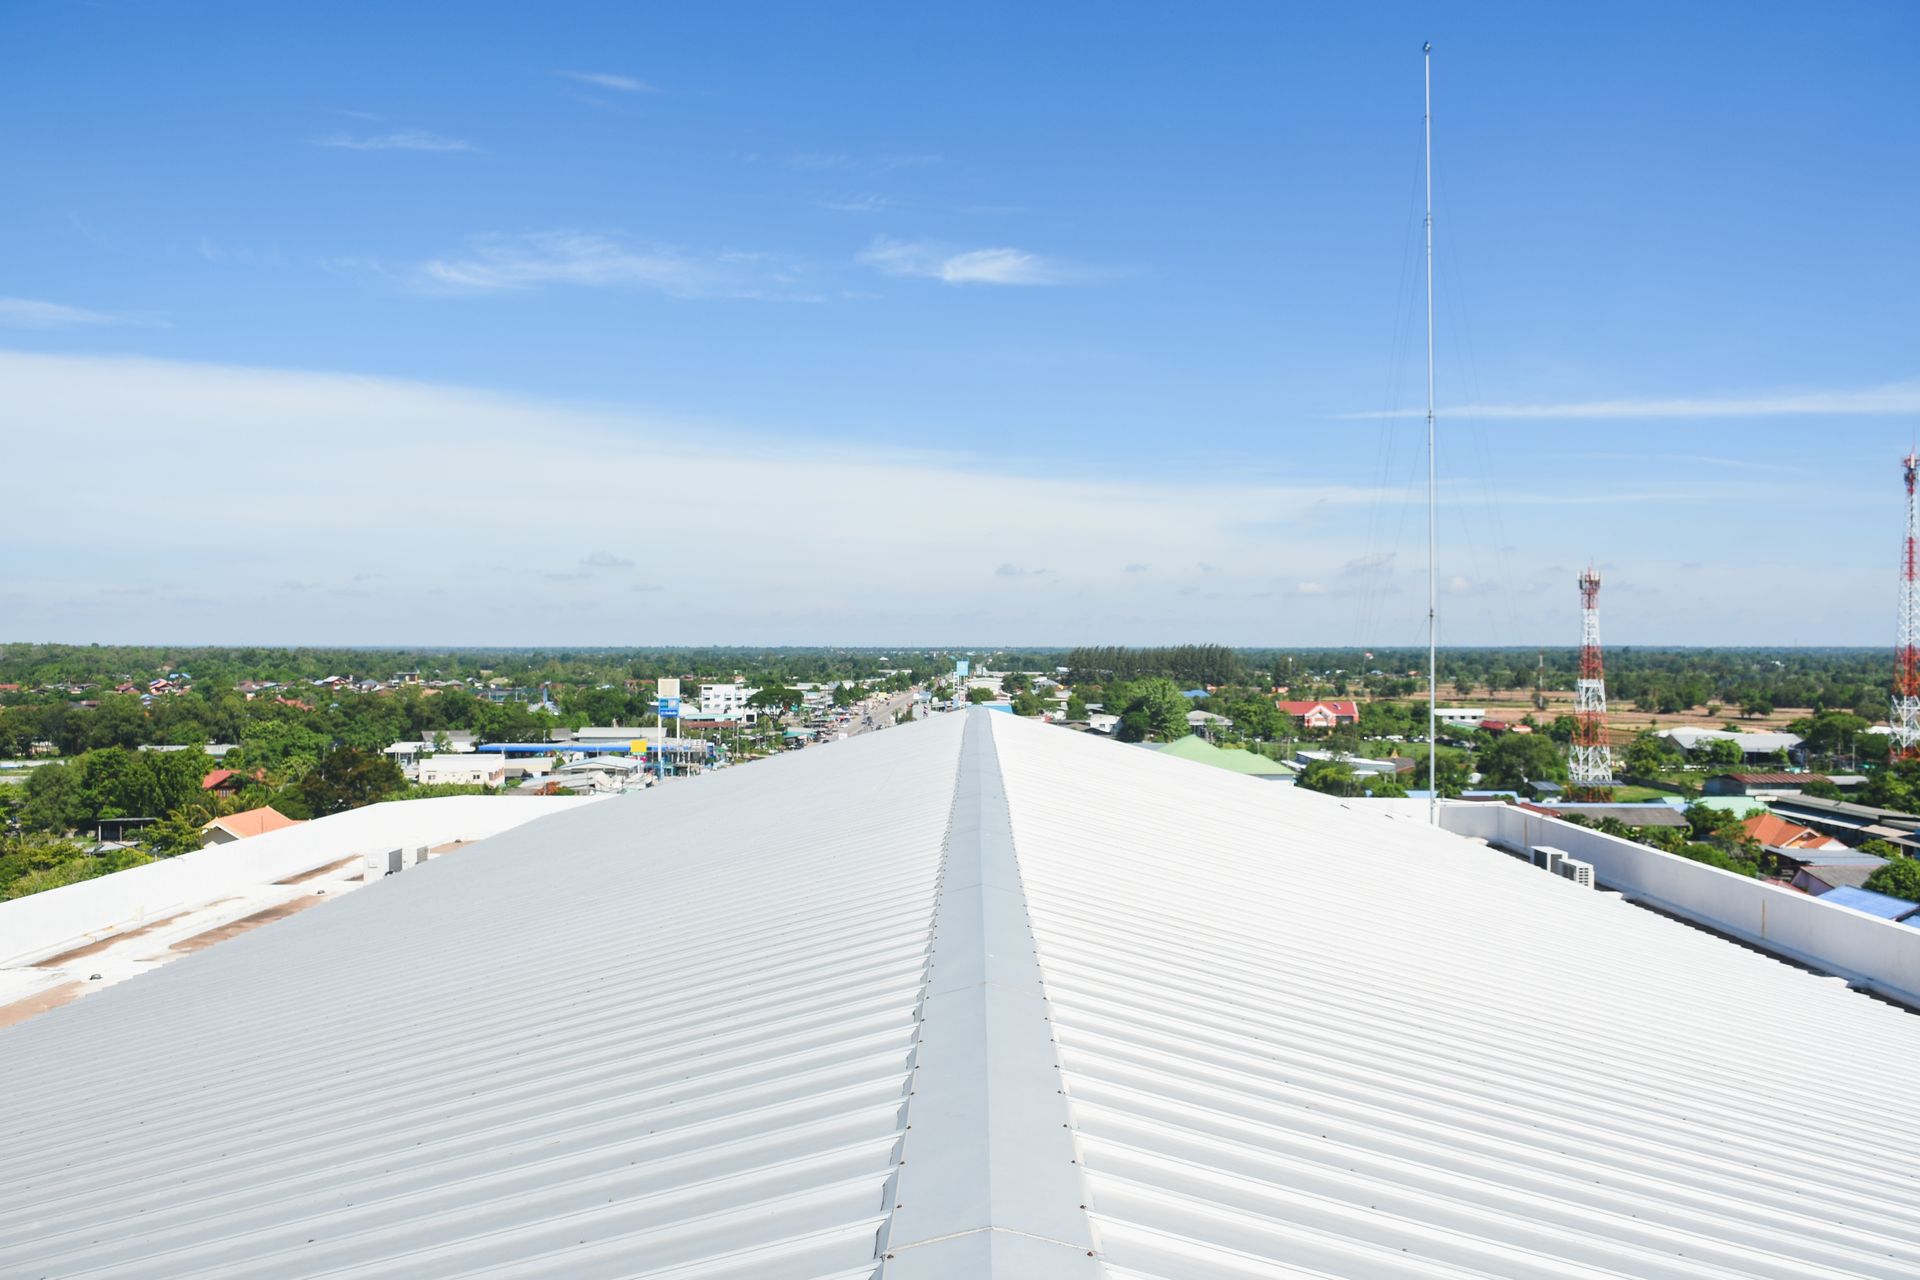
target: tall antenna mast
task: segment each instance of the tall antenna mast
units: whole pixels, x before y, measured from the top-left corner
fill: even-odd
[[[1578,579],[1582,608],[1582,643],[1575,701],[1576,726],[1569,750],[1569,780],[1577,793],[1575,799],[1604,799],[1601,790],[1613,784],[1612,756],[1606,721],[1607,710],[1597,597],[1602,583],[1598,571],[1590,566]]]
[[[1427,515],[1428,519],[1429,654],[1428,673],[1429,822],[1438,825],[1437,758],[1437,606],[1436,491],[1436,422],[1434,384],[1433,232],[1432,177],[1431,42],[1423,43],[1424,95],[1425,257],[1426,285],[1426,412],[1428,471]]]
[[[1920,756],[1920,649],[1920,582],[1917,578],[1917,541],[1920,537],[1920,527],[1916,515],[1916,475],[1920,470],[1920,456],[1910,452],[1902,462],[1906,495],[1906,525],[1902,565],[1895,678],[1890,720],[1894,741],[1895,759],[1910,759]]]

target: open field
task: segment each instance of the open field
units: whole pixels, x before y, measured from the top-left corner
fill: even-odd
[[[1788,723],[1812,715],[1810,708],[1777,708],[1768,716],[1742,719],[1737,707],[1721,707],[1716,715],[1703,706],[1664,716],[1639,711],[1630,705],[1609,707],[1608,721],[1616,740],[1627,738],[1645,729],[1673,728],[1688,725],[1719,729],[1723,723],[1738,723],[1742,730],[1784,729]],[[1481,689],[1470,697],[1455,696],[1450,686],[1443,686],[1441,706],[1484,707],[1492,719],[1517,720],[1530,713],[1546,722],[1562,714],[1572,714],[1574,696],[1571,691],[1547,691],[1547,711],[1535,712],[1530,690],[1510,690],[1492,695]]]

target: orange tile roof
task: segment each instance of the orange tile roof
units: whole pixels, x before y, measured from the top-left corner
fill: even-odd
[[[1742,822],[1743,828],[1750,837],[1765,845],[1787,849],[1815,847],[1828,843],[1829,838],[1817,831],[1770,813],[1763,813],[1749,817]]]
[[[244,838],[254,836],[300,824],[300,820],[290,819],[268,805],[212,820],[202,826],[203,831],[218,827],[237,838]]]

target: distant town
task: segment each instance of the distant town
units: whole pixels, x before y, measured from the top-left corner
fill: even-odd
[[[1406,650],[1247,651],[1203,644],[1158,649],[499,652],[152,650],[13,645],[0,650],[0,895],[14,898],[383,802],[454,796],[603,796],[663,786],[975,704],[1335,797],[1385,801],[1439,794],[1555,816],[1703,863],[1898,919],[1920,900],[1920,764],[1894,757],[1882,653],[1863,650],[1622,650],[1611,657],[1611,777],[1598,788],[1570,778],[1582,734],[1579,650],[1447,650],[1430,771],[1422,655]]]

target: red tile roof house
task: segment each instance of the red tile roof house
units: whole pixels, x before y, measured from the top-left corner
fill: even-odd
[[[1356,724],[1359,718],[1358,703],[1350,700],[1330,700],[1313,702],[1291,701],[1275,702],[1278,709],[1291,715],[1303,726],[1309,728],[1334,728],[1344,724]]]
[[[235,770],[222,768],[211,771],[202,779],[202,789],[219,795],[235,795],[250,780],[247,776]],[[265,775],[263,770],[255,770],[251,779],[255,781],[263,780]]]
[[[1844,844],[1815,830],[1768,813],[1760,813],[1745,819],[1742,824],[1747,835],[1764,845],[1790,850],[1797,849],[1837,851],[1847,848]]]

